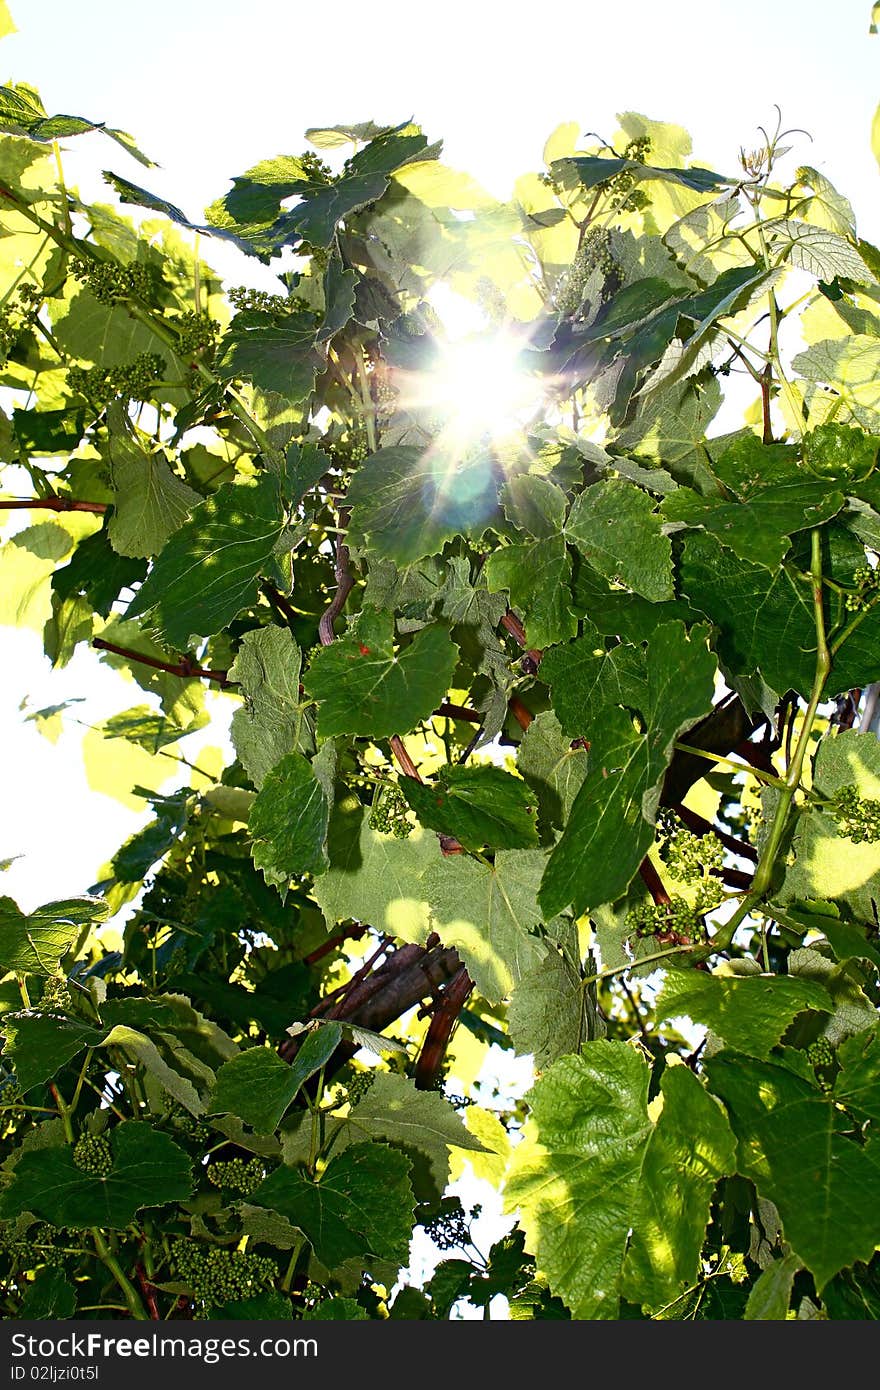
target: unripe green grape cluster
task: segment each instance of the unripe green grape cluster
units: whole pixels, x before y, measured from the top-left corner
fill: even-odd
[[[69,1012],[73,1003],[71,992],[67,981],[64,977],[54,976],[46,980],[40,1001],[40,1008],[46,1011],[63,1012]]]
[[[246,1197],[251,1195],[264,1179],[266,1172],[262,1159],[255,1157],[247,1162],[241,1159],[214,1162],[207,1168],[207,1175],[210,1182],[217,1187],[236,1191]]]
[[[204,355],[214,348],[220,329],[219,323],[207,314],[187,310],[173,321],[179,336],[178,350],[182,355],[191,356]]]
[[[182,1107],[178,1107],[171,1111],[168,1117],[168,1121],[172,1129],[179,1135],[198,1143],[206,1143],[211,1133],[210,1128],[202,1121],[197,1119],[189,1112]]]
[[[830,1067],[835,1062],[835,1052],[834,1048],[827,1038],[819,1038],[807,1047],[807,1056],[812,1066],[816,1069],[822,1069]]]
[[[7,1068],[0,1068],[0,1105],[8,1106],[19,1098],[20,1090],[14,1070]]]
[[[34,284],[26,283],[19,286],[16,292],[0,309],[0,363],[5,362],[11,352],[18,342],[25,327],[32,322],[43,297],[41,289]]]
[[[860,797],[857,788],[852,784],[839,790],[830,804],[831,813],[837,822],[838,832],[856,844],[865,843],[874,843],[880,840],[880,800]]]
[[[407,838],[413,831],[414,825],[408,814],[409,808],[405,798],[397,786],[390,784],[377,790],[369,820],[370,827],[379,832],[392,835],[399,839]]]
[[[712,833],[699,836],[690,831],[671,811],[663,810],[658,818],[658,825],[663,837],[659,849],[660,856],[672,875],[681,882],[692,884],[701,883],[712,871],[719,872],[724,866],[724,848],[717,836]]]
[[[327,185],[333,182],[333,175],[331,167],[317,155],[310,151],[306,151],[298,157],[305,177],[313,184]],[[349,166],[347,161],[345,167]]]
[[[284,319],[293,313],[312,308],[302,296],[287,297],[279,294],[274,294],[244,286],[239,286],[230,290],[228,298],[238,313],[256,313],[268,315],[278,320]]]
[[[626,919],[628,928],[638,937],[654,936],[662,943],[687,944],[705,936],[705,927],[698,909],[693,907],[684,898],[673,896],[668,903],[643,902],[629,912]]]
[[[90,400],[104,402],[118,396],[142,401],[149,397],[157,382],[163,379],[168,365],[159,355],[151,353],[141,353],[130,363],[107,368],[98,366],[88,369],[83,369],[75,366],[68,369],[68,383],[71,390],[85,396]]]
[[[105,1177],[112,1170],[113,1158],[109,1141],[103,1135],[91,1135],[85,1134],[78,1139],[73,1149],[73,1161],[80,1170],[92,1177]]]
[[[146,299],[151,295],[153,286],[150,274],[146,267],[136,263],[125,265],[114,262],[79,259],[73,259],[70,264],[74,277],[86,286],[100,303],[111,306],[132,298]]]
[[[604,278],[605,284],[602,293],[602,303],[617,289],[617,266],[610,250],[610,237],[608,231],[602,228],[592,228],[584,236],[570,268],[558,281],[554,295],[554,306],[559,313],[567,315],[577,313],[581,306],[585,286],[597,268]]]
[[[857,569],[853,576],[854,589],[846,595],[845,606],[848,611],[855,612],[865,608],[880,588],[880,568],[866,565]]]
[[[470,1223],[458,1198],[447,1198],[442,1201],[441,1210],[424,1225],[425,1232],[437,1247],[443,1251],[455,1248],[463,1248],[470,1243]]]
[[[190,1289],[195,1299],[209,1307],[216,1307],[231,1302],[246,1299],[273,1283],[278,1272],[274,1261],[269,1257],[216,1246],[206,1247],[196,1242],[181,1237],[174,1240],[171,1246],[172,1261],[178,1279]]]
[[[346,1093],[349,1104],[353,1107],[369,1092],[375,1082],[376,1072],[368,1067],[354,1073],[345,1083]]]

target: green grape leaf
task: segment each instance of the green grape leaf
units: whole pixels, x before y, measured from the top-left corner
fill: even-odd
[[[791,265],[806,271],[822,281],[831,282],[837,277],[843,277],[864,285],[875,283],[875,278],[850,240],[830,229],[794,219],[774,223],[772,237],[776,248],[782,243],[785,258]]]
[[[593,1004],[582,985],[580,974],[558,950],[550,950],[542,961],[520,979],[513,992],[508,1015],[509,1034],[518,1054],[533,1053],[536,1068],[541,1072],[563,1055],[579,1053],[583,1043],[597,1036],[597,1020]]]
[[[537,540],[546,540],[556,538],[563,529],[567,504],[564,492],[555,484],[542,477],[532,474],[520,474],[509,479],[502,492],[502,502],[507,519],[515,526]]]
[[[102,1036],[101,1031],[80,1022],[45,1013],[8,1013],[3,1014],[0,1026],[6,1040],[2,1053],[14,1067],[18,1085],[24,1093],[37,1083],[49,1081],[75,1056],[86,1047],[95,1046]]]
[[[880,901],[880,841],[856,843],[845,836],[830,807],[812,805],[804,809],[798,818],[783,882],[776,896],[782,904],[793,899],[828,898],[847,905],[854,918],[873,921],[873,904]],[[822,739],[816,756],[813,774],[813,791],[816,796],[830,801],[841,788],[854,785],[860,798],[880,801],[880,742],[874,734],[845,729],[833,739]]]
[[[324,1300],[303,1314],[303,1320],[367,1320],[369,1316],[361,1305],[351,1298],[334,1296]]]
[[[33,88],[22,85],[0,87],[0,128],[18,136],[26,134],[29,139],[47,143],[98,130],[121,145],[127,153],[147,167],[155,167],[154,162],[142,153],[128,133],[106,126],[103,122],[95,123],[83,118],[61,114],[49,116]]]
[[[607,708],[626,703],[631,689],[643,680],[644,657],[642,649],[623,643],[606,651],[603,641],[589,623],[585,623],[586,633],[572,642],[555,648],[546,654],[541,665],[541,678],[551,686],[554,710],[561,728],[570,738],[591,738],[591,732]]]
[[[111,1171],[104,1177],[89,1176],[76,1166],[70,1146],[23,1152],[15,1167],[12,1181],[0,1195],[0,1219],[7,1220],[26,1210],[56,1226],[123,1230],[132,1222],[138,1209],[186,1200],[193,1191],[192,1161],[187,1154],[164,1133],[146,1122],[124,1121],[108,1132],[113,1161]]]
[[[270,1134],[275,1130],[303,1084],[324,1066],[338,1046],[342,1036],[341,1026],[335,1022],[308,1034],[291,1065],[281,1060],[275,1052],[263,1047],[251,1047],[224,1064],[217,1073],[216,1085],[209,1106],[210,1114],[229,1113],[237,1116],[259,1133]]]
[[[828,483],[807,481],[801,474],[777,486],[768,486],[756,491],[751,498],[735,502],[703,498],[683,487],[663,501],[660,511],[667,520],[711,532],[742,559],[776,572],[790,546],[790,536],[799,531],[824,524],[840,511],[845,501],[843,492],[829,489]]]
[[[277,565],[272,553],[284,528],[277,477],[266,472],[256,480],[226,484],[196,507],[188,520],[170,536],[125,617],[147,616],[149,629],[179,650],[187,650],[191,635],[208,636],[220,631],[244,608],[256,600],[260,575],[277,576]]]
[[[436,624],[421,630],[397,656],[394,651],[394,616],[374,610],[363,610],[359,618],[356,631],[315,652],[304,682],[307,693],[318,702],[318,729],[323,738],[345,733],[382,737],[409,732],[441,702],[449,688],[458,653],[445,628]]]
[[[172,471],[163,453],[146,453],[119,425],[112,426],[106,451],[110,464],[110,476],[114,494],[113,511],[108,527],[108,538],[114,550],[124,557],[143,558],[158,554],[169,536],[181,526],[189,514],[203,499]]]
[[[835,1079],[833,1091],[835,1099],[861,1119],[880,1120],[880,1035],[876,1029],[859,1032],[841,1042],[837,1052],[837,1059],[841,1068]]]
[[[429,903],[431,924],[446,946],[454,947],[462,958],[481,995],[493,1004],[508,996],[517,982],[540,962],[547,949],[531,931],[542,920],[536,894],[546,859],[540,850],[508,850],[497,853],[493,867],[462,855],[434,863],[423,875],[418,888]]]
[[[283,888],[293,876],[322,873],[328,862],[325,845],[330,811],[328,794],[308,760],[296,751],[285,755],[268,773],[250,809],[248,827],[252,840],[252,854],[255,866],[262,870],[267,882]]]
[[[314,246],[328,248],[332,242],[337,224],[343,219],[381,198],[389,185],[385,171],[356,174],[343,178],[334,184],[309,191],[292,211],[282,215],[277,224],[277,231],[282,244],[295,244],[303,240]]]
[[[789,1254],[772,1262],[763,1270],[750,1291],[744,1316],[745,1320],[783,1320],[787,1318],[794,1277],[802,1267],[802,1262],[797,1255]]]
[[[284,1165],[274,1171],[250,1197],[251,1204],[270,1208],[303,1230],[321,1263],[331,1270],[350,1258],[372,1256],[400,1265],[406,1262],[411,1232],[414,1200],[409,1178],[410,1162],[402,1153],[383,1143],[357,1143],[331,1159],[318,1182],[296,1169]]]
[[[337,802],[331,817],[328,836],[329,869],[315,881],[313,892],[329,926],[344,920],[363,921],[404,941],[423,944],[430,931],[428,905],[421,890],[420,881],[426,870],[441,859],[437,837],[418,828],[403,840],[372,829],[369,824],[369,813],[355,797]]]
[[[349,536],[352,543],[391,559],[402,567],[441,550],[445,541],[459,535],[479,535],[498,513],[497,486],[490,459],[481,453],[475,459],[462,461],[439,442],[428,451],[407,444],[380,449],[358,468],[348,489],[348,501],[352,508]]]
[[[560,828],[565,824],[576,796],[587,774],[589,755],[582,742],[565,736],[554,710],[543,710],[533,719],[523,736],[518,752],[517,769],[537,795],[541,828]],[[547,660],[556,653],[548,653]]]
[[[760,1195],[776,1204],[786,1240],[814,1276],[819,1293],[838,1271],[858,1260],[869,1261],[880,1238],[880,1156],[876,1139],[862,1146],[843,1134],[847,1124],[832,1098],[781,1061],[759,1061],[733,1054],[717,1054],[705,1063],[710,1087],[725,1103],[738,1141],[737,1172],[754,1182]]]
[[[496,766],[459,766],[449,765],[440,769],[434,781],[427,784],[405,776],[399,782],[401,790],[423,826],[455,838],[467,849],[475,850],[487,846],[500,849],[527,848],[538,843],[535,819],[536,804],[528,785],[520,779]]]
[[[54,572],[52,579],[52,590],[60,599],[65,600],[76,594],[84,594],[93,611],[108,618],[121,589],[133,586],[143,580],[148,569],[145,560],[125,558],[112,549],[106,527],[79,542],[68,564]]]
[[[733,1140],[722,1110],[686,1067],[666,1067],[661,1083],[662,1109],[654,1122],[648,1111],[649,1068],[637,1051],[620,1042],[588,1042],[580,1057],[566,1056],[555,1062],[529,1095],[531,1110],[523,1142],[514,1149],[505,1196],[506,1209],[519,1208],[527,1249],[533,1252],[549,1283],[577,1319],[612,1319],[618,1317],[621,1298],[655,1309],[675,1299],[698,1275],[700,1254],[715,1182],[734,1168]]]
[[[36,1273],[33,1282],[27,1285],[20,1309],[20,1317],[27,1320],[38,1319],[51,1319],[64,1320],[73,1318],[76,1310],[76,1290],[63,1269],[45,1266]]]
[[[771,574],[765,566],[743,561],[708,533],[691,533],[684,542],[679,570],[682,590],[693,606],[712,620],[719,630],[716,644],[722,664],[735,676],[749,676],[758,670],[773,691],[783,692],[790,688],[808,698],[815,672],[816,656],[815,622],[809,583],[785,568]],[[836,653],[824,695],[830,697],[880,677],[880,610],[874,608]]]
[[[624,698],[630,708],[637,708],[645,721],[643,730],[635,727],[630,713],[609,703],[597,728],[587,731],[591,742],[589,770],[573,805],[566,828],[550,856],[539,896],[547,921],[572,903],[577,913],[621,897],[654,839],[653,827],[662,780],[671,759],[674,740],[711,710],[716,662],[706,644],[706,628],[695,627],[689,636],[680,622],[659,625],[648,646],[643,675],[619,682],[614,671],[613,698]]]
[[[30,914],[23,914],[11,898],[3,896],[0,900],[0,969],[50,976],[55,974],[59,962],[85,926],[105,919],[109,912],[108,905],[99,899],[82,897],[46,904]]]
[[[774,975],[711,975],[689,970],[669,972],[657,1002],[657,1022],[681,1015],[707,1026],[731,1048],[755,1057],[766,1057],[798,1013],[810,1009],[830,1014],[835,1006],[826,991],[814,981]]]
[[[673,598],[671,541],[661,533],[662,519],[655,511],[651,498],[624,479],[601,481],[585,489],[575,500],[565,530],[566,536],[598,572],[652,601]]]
[[[268,626],[245,633],[228,677],[237,683],[244,698],[244,705],[233,713],[231,734],[237,755],[254,784],[259,789],[270,770],[298,744],[303,722],[299,685],[302,659],[300,649],[288,629],[275,626]]]
[[[316,374],[324,364],[315,344],[317,325],[314,316],[306,311],[286,316],[283,323],[238,325],[236,319],[219,346],[215,370],[223,378],[245,377],[263,391],[273,392],[291,402],[304,401],[313,390]]]
[[[489,556],[485,569],[487,585],[491,593],[509,592],[511,606],[523,617],[530,645],[542,649],[573,636],[577,630],[577,621],[571,610],[571,559],[563,539],[559,536],[520,544],[513,544],[497,550]]]
[[[366,1095],[361,1098],[346,1117],[328,1116],[325,1123],[325,1141],[327,1149],[335,1154],[366,1140],[382,1141],[423,1155],[427,1159],[436,1185],[442,1191],[449,1177],[450,1148],[477,1154],[485,1153],[485,1147],[479,1138],[470,1133],[448,1100],[438,1092],[419,1091],[409,1078],[391,1073],[378,1072]],[[308,1125],[303,1125],[284,1139],[284,1160],[287,1165],[307,1162],[310,1140]]]
[[[205,1113],[205,1103],[199,1090],[205,1091],[213,1080],[213,1072],[197,1062],[177,1040],[159,1035],[159,1041],[170,1042],[175,1066],[169,1065],[155,1041],[136,1029],[121,1023],[114,1026],[102,1040],[102,1046],[117,1047],[132,1057],[183,1107],[197,1118]],[[199,1089],[192,1078],[184,1074],[184,1067],[194,1072],[201,1085]]]

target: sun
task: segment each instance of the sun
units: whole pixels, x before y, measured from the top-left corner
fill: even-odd
[[[474,442],[485,437],[498,441],[521,432],[542,406],[543,394],[539,381],[525,370],[522,341],[510,332],[494,330],[441,345],[436,362],[422,384],[426,404],[446,417],[446,431],[462,443]]]

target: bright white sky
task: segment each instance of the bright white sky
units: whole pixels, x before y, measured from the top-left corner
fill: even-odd
[[[497,196],[507,197],[516,174],[540,166],[544,139],[558,123],[570,120],[610,138],[618,111],[633,110],[689,128],[699,163],[735,172],[739,147],[757,144],[756,127],[775,125],[777,102],[786,126],[804,126],[814,137],[795,136],[792,164],[809,163],[824,171],[853,201],[863,234],[880,242],[879,179],[869,145],[870,122],[879,96],[880,37],[869,38],[870,0],[739,0],[735,6],[704,0],[561,0],[547,10],[483,0],[449,0],[441,7],[387,0],[371,6],[340,0],[328,7],[285,0],[153,0],[138,5],[112,0],[9,0],[20,32],[3,42],[3,76],[36,84],[49,111],[81,115],[127,130],[163,168],[146,171],[101,136],[69,142],[77,177],[84,166],[110,168],[181,205],[193,218],[226,189],[228,179],[262,158],[302,150],[305,127],[343,122],[419,120],[430,139],[444,138],[446,162],[471,171]],[[0,808],[0,857],[21,853],[0,886],[26,907],[87,889],[101,864],[142,819],[86,786],[75,729],[53,746],[23,719],[17,707],[26,695],[32,710],[89,691],[80,717],[98,719],[142,698],[131,685],[120,699],[118,681],[85,650],[63,672],[51,673],[35,633],[0,631],[0,727],[4,732],[6,789]],[[102,186],[90,179],[82,191],[93,197]]]

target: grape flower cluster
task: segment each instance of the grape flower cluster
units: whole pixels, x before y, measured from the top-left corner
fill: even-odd
[[[89,1176],[98,1178],[107,1176],[113,1165],[113,1158],[109,1141],[105,1136],[84,1134],[78,1139],[73,1149],[73,1161],[78,1168]]]
[[[147,400],[157,383],[163,379],[167,369],[166,361],[156,353],[141,353],[130,363],[107,367],[97,366],[87,369],[74,366],[68,369],[68,383],[71,390],[93,401],[105,402],[117,396],[138,400]]]
[[[171,1243],[171,1256],[175,1272],[179,1280],[189,1289],[196,1300],[209,1308],[248,1298],[272,1284],[278,1273],[275,1263],[270,1257],[216,1246],[206,1247],[197,1242],[181,1237]]]
[[[406,838],[412,833],[414,826],[408,815],[409,807],[403,794],[397,786],[390,785],[378,789],[368,823],[372,829],[402,839]]]
[[[349,1104],[353,1107],[367,1094],[374,1084],[376,1073],[372,1068],[365,1068],[354,1073],[345,1083],[346,1095]]]
[[[694,834],[667,808],[659,813],[658,824],[662,837],[659,849],[660,856],[674,878],[685,883],[694,884],[703,883],[709,874],[721,872],[724,861],[724,848],[718,837],[711,832],[701,836]]]
[[[45,981],[40,1001],[40,1009],[47,1012],[54,1012],[65,1013],[71,1010],[73,1001],[68,982],[63,976],[51,976]]]
[[[439,1210],[424,1226],[425,1232],[437,1247],[444,1251],[455,1248],[465,1248],[470,1242],[470,1222],[458,1198],[443,1198]],[[479,1212],[479,1208],[475,1208],[471,1216],[475,1217]]]
[[[627,927],[638,937],[653,936],[660,945],[687,945],[705,936],[705,927],[699,906],[692,906],[682,897],[673,895],[667,903],[641,902],[627,914]]]
[[[188,310],[171,320],[178,334],[178,347],[181,354],[187,356],[209,356],[215,345],[220,329],[219,323],[207,314]]]
[[[261,1159],[255,1157],[247,1162],[241,1159],[214,1162],[207,1168],[207,1175],[210,1182],[217,1187],[238,1192],[247,1198],[255,1191],[265,1177],[265,1168]]]
[[[554,294],[554,307],[561,314],[568,315],[575,314],[580,310],[586,285],[596,271],[600,272],[604,282],[600,297],[603,304],[616,291],[618,278],[616,263],[610,249],[610,236],[607,230],[602,228],[593,228],[586,233],[567,272],[557,282]]]
[[[839,833],[856,844],[865,843],[874,843],[880,840],[880,800],[860,797],[857,788],[853,785],[848,785],[839,790],[830,803],[831,813],[837,823]]]
[[[807,1057],[823,1090],[831,1090],[832,1081],[830,1073],[834,1070],[836,1061],[835,1049],[828,1039],[823,1037],[816,1040],[807,1047]]]
[[[855,613],[867,607],[880,589],[880,567],[866,565],[857,569],[853,576],[854,589],[846,594],[845,605],[847,611]]]
[[[71,262],[71,269],[75,278],[86,286],[100,303],[111,306],[132,298],[146,299],[151,295],[153,286],[150,273],[146,267],[137,263],[125,265],[116,262],[74,258]]]

